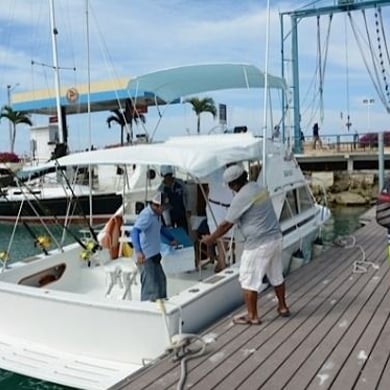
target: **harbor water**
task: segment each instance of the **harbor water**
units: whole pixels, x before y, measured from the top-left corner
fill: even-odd
[[[7,224],[0,224],[0,251],[6,250],[10,255],[12,261],[16,261],[21,260],[27,256],[31,256],[40,252],[40,249],[34,245],[34,238],[43,233],[43,229],[36,227],[26,227],[20,224],[15,231],[13,225]],[[367,207],[337,207],[332,210],[332,218],[322,232],[322,239],[325,244],[331,244],[337,237],[350,235],[360,227],[359,219],[363,213],[367,211]],[[69,390],[71,388],[15,374],[4,370],[0,370],[0,390]],[[52,230],[56,232],[54,239],[59,240],[64,237],[65,243],[73,241],[72,234],[77,235],[78,229],[74,227],[63,237],[63,230],[58,225]],[[9,241],[13,236],[13,242],[9,248]]]

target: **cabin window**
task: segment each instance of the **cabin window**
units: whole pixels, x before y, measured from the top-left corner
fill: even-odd
[[[41,288],[55,281],[59,280],[65,271],[66,265],[62,263],[28,276],[20,280],[18,284],[26,286]]]
[[[287,192],[280,217],[280,222],[282,222],[288,219],[289,219],[293,216],[297,215],[298,211],[298,205],[296,193],[296,190],[291,190]]]
[[[297,188],[298,193],[300,212],[301,212],[305,211],[313,207],[313,199],[309,191],[308,187],[304,186]]]

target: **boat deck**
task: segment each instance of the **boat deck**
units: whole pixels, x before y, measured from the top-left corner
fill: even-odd
[[[172,354],[163,357],[157,362],[126,378],[111,389],[176,389],[181,379],[186,381],[182,388],[201,389],[292,389],[332,389],[336,390],[355,389],[388,389],[390,385],[390,351],[388,344],[390,329],[390,269],[386,256],[386,230],[372,221],[357,231],[354,236],[344,240],[344,246],[331,246],[313,261],[288,276],[287,283],[288,302],[292,315],[288,319],[277,316],[273,294],[270,289],[263,292],[259,300],[262,325],[233,325],[230,317],[220,320],[202,334],[203,339],[215,340],[207,345],[206,353],[201,356],[189,355],[183,366],[180,361],[174,361]],[[241,307],[234,315],[245,309]]]

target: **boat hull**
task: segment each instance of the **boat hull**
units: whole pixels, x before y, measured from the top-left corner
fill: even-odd
[[[242,303],[241,291],[238,281],[238,266],[230,268],[217,275],[211,272],[209,277],[203,277],[196,272],[188,275],[193,281],[188,281],[188,287],[172,293],[177,275],[168,275],[169,300],[160,302],[141,302],[135,299],[125,300],[112,296],[107,296],[107,283],[103,282],[107,276],[102,265],[90,267],[79,259],[80,248],[73,245],[49,257],[39,255],[24,265],[14,267],[0,275],[0,304],[4,309],[0,326],[0,342],[1,368],[67,385],[89,389],[108,388],[107,378],[101,383],[91,383],[91,369],[78,369],[77,376],[72,377],[69,367],[69,361],[80,361],[93,362],[96,367],[104,366],[105,361],[116,367],[115,375],[111,376],[112,385],[119,380],[124,368],[127,375],[163,354],[171,345],[172,336],[181,332],[190,333],[197,332]],[[38,288],[36,275],[61,264],[65,264],[66,270],[58,281]],[[135,297],[140,287],[139,282],[133,288]],[[42,354],[53,357],[47,360],[40,358]],[[193,266],[193,257],[187,261]],[[200,275],[203,281],[196,281]]]
[[[62,222],[66,220],[75,223],[84,222],[86,217],[90,215],[90,197],[87,195],[82,195],[72,200],[67,197],[63,197],[27,200],[10,200],[3,198],[0,202],[0,221],[7,222],[14,222],[17,220],[22,222],[39,223],[43,221],[47,223],[54,222]],[[115,193],[106,193],[104,194],[94,194],[92,197],[92,214],[94,223],[106,222],[122,204],[122,195]],[[70,204],[70,210],[75,210],[67,215]]]

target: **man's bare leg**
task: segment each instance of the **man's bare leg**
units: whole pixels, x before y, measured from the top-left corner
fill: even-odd
[[[226,268],[225,257],[225,250],[224,243],[223,239],[219,239],[216,241],[217,247],[217,264],[214,271],[219,272]]]
[[[257,291],[255,291],[243,289],[244,300],[246,305],[249,320],[258,320],[257,305],[257,301],[258,295]]]
[[[289,311],[285,298],[285,284],[284,282],[278,286],[274,286],[275,295],[276,295],[278,302],[278,309],[277,309],[280,315],[284,316],[288,316],[290,314]]]

